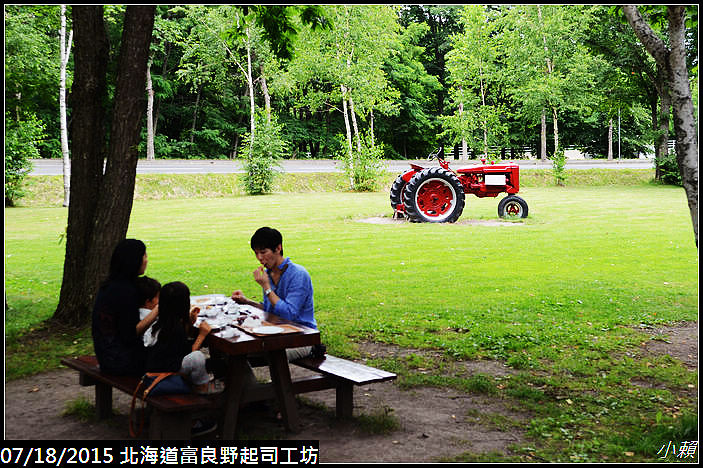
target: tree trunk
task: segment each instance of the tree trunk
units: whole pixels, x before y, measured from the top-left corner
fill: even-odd
[[[370,119],[369,117],[370,123],[370,143],[373,148],[375,146],[374,127],[374,116],[373,107],[370,111]]]
[[[269,91],[268,89],[263,65],[260,66],[261,80],[261,86],[264,97],[266,118],[268,123],[272,122],[271,121],[271,101]]]
[[[488,159],[488,134],[487,123],[485,119],[482,121],[483,127],[483,131],[484,153],[484,158]],[[485,91],[483,82],[483,78],[481,78],[480,83],[480,88],[482,103],[482,109],[485,109],[486,105],[485,96]],[[466,143],[464,139],[462,151],[466,158]]]
[[[147,138],[146,159],[151,161],[155,159],[154,142],[154,126],[153,115],[154,95],[154,91],[152,86],[151,73],[150,73],[152,61],[152,57],[150,57],[147,64],[147,70],[146,74],[147,84],[146,88],[147,94],[146,125],[147,123]]]
[[[359,152],[361,152],[361,142],[357,122],[354,106],[353,100],[350,92],[348,98],[350,109],[349,107],[349,111],[354,131],[354,135],[356,140],[357,150]]]
[[[655,156],[659,158],[667,157],[668,153],[668,148],[669,132],[671,109],[671,96],[667,82],[667,74],[664,68],[657,65],[656,89],[659,96],[659,113],[657,119],[657,125],[656,129],[658,135],[655,142]]]
[[[347,140],[348,152],[349,164],[353,166],[353,157],[352,136],[349,118],[349,114],[347,102],[347,89],[345,85],[341,85],[342,100],[343,108],[344,119],[345,123]],[[352,176],[350,176],[350,187],[353,191],[354,185],[354,181]]]
[[[66,72],[71,45],[72,41],[73,31],[70,31],[68,41],[65,40],[66,26],[65,5],[61,5],[60,53],[60,86],[59,93],[60,115],[60,134],[63,163],[64,198],[63,205],[65,207],[69,206],[70,198],[70,158],[68,142],[66,99]]]
[[[75,76],[73,88],[73,153],[71,177],[72,198],[69,208],[63,278],[58,306],[51,319],[64,325],[84,326],[90,322],[92,308],[99,283],[106,275],[111,254],[115,246],[127,234],[133,199],[137,160],[136,149],[140,135],[141,118],[144,114],[146,67],[154,20],[155,6],[127,6],[125,15],[114,95],[114,107],[111,113],[103,107],[107,93],[107,77],[109,46],[103,18],[103,6],[82,5],[73,7],[73,21],[75,33]],[[107,115],[111,115],[110,142],[106,145],[105,121]],[[105,156],[108,160],[103,173],[103,165]]]
[[[553,107],[552,109],[553,117],[553,123],[554,145],[554,153],[556,156],[556,154],[559,150],[559,141],[558,120],[557,109]]]
[[[247,54],[247,80],[249,89],[250,105],[250,133],[249,158],[253,158],[253,152],[255,136],[255,114],[254,87],[252,71],[252,61],[251,38],[251,33],[250,28],[248,25],[246,30],[247,36],[247,42],[246,46]]]
[[[610,161],[614,160],[613,159],[613,120],[612,117],[609,121],[608,132],[607,154],[607,159]]]
[[[540,134],[541,136],[540,155],[541,160],[546,161],[547,159],[547,154],[546,131],[546,113],[543,107],[541,118],[541,129]]]
[[[197,89],[196,100],[193,112],[191,129],[189,142],[192,144],[194,141],[194,134],[196,129],[197,119],[197,115],[201,93],[203,85],[199,84]]]
[[[554,71],[552,62],[549,55],[549,51],[546,36],[542,31],[542,36],[544,48],[546,65],[546,73],[549,77]],[[556,108],[552,107],[554,127],[554,155],[558,150],[558,136],[557,113]],[[545,111],[543,108],[542,122],[544,134],[543,139],[543,159],[546,159],[546,134]],[[542,16],[541,5],[537,5],[539,22],[540,22],[540,27],[543,27],[543,20]]]
[[[698,246],[698,150],[697,127],[690,87],[686,60],[685,35],[685,6],[668,6],[669,34],[671,49],[669,57],[669,74],[671,81],[670,87],[674,117],[674,128],[676,136],[676,153],[684,188],[686,192],[694,231],[695,242]]]
[[[671,103],[674,115],[674,126],[676,137],[676,149],[677,161],[682,177],[683,186],[686,194],[693,226],[695,243],[698,247],[698,163],[697,130],[690,89],[685,57],[685,6],[667,6],[667,13],[669,28],[670,48],[662,41],[644,20],[635,5],[624,5],[623,10],[628,22],[637,36],[649,53],[666,73],[666,85],[671,97]]]
[[[460,159],[463,160],[468,160],[468,147],[466,139],[463,136],[461,146],[462,149]],[[460,100],[458,104],[458,108],[459,116],[463,116],[464,108],[464,106],[463,101]],[[461,90],[461,86],[458,88]]]
[[[165,77],[167,75],[168,67],[167,68],[168,61],[172,48],[170,42],[166,41],[164,46],[165,50],[161,72],[161,77]],[[154,114],[153,121],[153,127],[154,135],[158,130],[158,125],[160,113],[160,105],[161,99],[157,98],[155,102],[153,114]]]

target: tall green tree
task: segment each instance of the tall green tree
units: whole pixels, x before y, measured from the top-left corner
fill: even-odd
[[[291,74],[303,90],[298,96],[298,107],[309,107],[314,111],[334,109],[340,112],[344,120],[344,157],[353,170],[354,164],[362,162],[354,160],[361,155],[363,143],[361,123],[366,120],[371,128],[375,111],[382,113],[396,112],[395,106],[391,105],[398,93],[389,86],[384,67],[390,51],[387,45],[396,43],[399,33],[395,12],[391,7],[383,5],[337,5],[324,8],[334,27],[324,32],[309,32],[300,38],[299,50],[291,65]],[[355,186],[350,178],[350,186]]]
[[[589,14],[589,9],[568,5],[522,5],[508,8],[502,20],[503,28],[500,35],[506,76],[510,78],[510,92],[514,101],[520,103],[522,116],[529,121],[541,121],[541,142],[540,157],[545,160],[547,156],[546,116],[550,113],[553,126],[553,153],[561,149],[559,142],[559,128],[560,114],[570,109],[578,109],[584,105],[594,83],[594,69],[598,63],[583,45],[584,28],[589,22],[584,20],[584,15]]]
[[[421,46],[421,40],[430,28],[424,23],[411,23],[406,28],[402,26],[395,50],[388,56],[384,68],[390,86],[399,91],[398,106],[398,114],[379,116],[377,127],[379,138],[387,144],[388,151],[385,157],[392,157],[396,154],[406,159],[418,158],[427,154],[436,147],[439,124],[436,113],[435,96],[442,86],[436,76],[430,74],[423,65],[422,58],[425,52],[425,47]]]
[[[424,47],[425,51],[423,62],[427,71],[438,79],[441,87],[436,90],[435,99],[435,112],[437,116],[445,114],[444,109],[448,94],[447,79],[446,55],[451,49],[451,37],[461,32],[461,27],[459,16],[462,5],[404,5],[400,13],[400,21],[403,26],[407,26],[412,23],[423,23],[428,26],[428,30],[418,45]]]
[[[455,113],[444,118],[445,128],[444,134],[452,134],[454,142],[462,141],[462,157],[467,158],[466,147],[467,141],[473,150],[482,150],[484,157],[488,158],[488,147],[502,143],[507,130],[500,116],[505,114],[506,110],[497,99],[497,94],[492,91],[501,87],[501,78],[498,67],[498,50],[492,22],[485,7],[478,5],[466,5],[461,13],[461,22],[463,26],[463,33],[453,36],[453,49],[447,53],[447,67],[449,71],[450,97],[456,108]]]
[[[60,23],[60,5],[4,5],[5,45],[4,75],[5,83],[5,105],[6,115],[16,123],[30,118],[39,120],[46,131],[46,138],[37,143],[41,157],[60,157],[60,147],[59,102],[58,98],[60,59],[59,41]]]
[[[660,102],[656,86],[656,70],[655,63],[638,42],[621,16],[616,14],[617,8],[608,6],[592,7],[591,20],[586,29],[585,43],[592,53],[600,57],[603,63],[596,71],[597,84],[592,99],[593,112],[583,117],[584,125],[580,131],[592,136],[586,140],[584,147],[588,153],[597,157],[605,154],[610,159],[615,155],[614,142],[616,132],[615,125],[618,120],[623,130],[617,143],[622,157],[631,157],[640,151],[651,152],[648,148],[653,137],[653,132],[662,127],[660,144],[656,145],[655,151],[658,155],[663,141],[663,151],[666,152],[669,118],[659,119],[658,103]],[[603,130],[604,121],[608,123],[607,139]]]

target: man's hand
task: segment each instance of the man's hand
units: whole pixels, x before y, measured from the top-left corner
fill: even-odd
[[[246,304],[249,300],[246,298],[241,290],[237,290],[232,293],[231,298],[233,300],[237,303],[242,304]]]
[[[255,270],[254,269],[253,275],[256,282],[264,289],[269,289],[270,287],[269,279],[263,266],[261,266]]]

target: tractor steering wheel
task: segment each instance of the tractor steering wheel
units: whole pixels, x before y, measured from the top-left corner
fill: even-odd
[[[428,155],[428,161],[432,161],[434,159],[440,160],[444,160],[444,152],[443,147],[439,147],[437,151]]]

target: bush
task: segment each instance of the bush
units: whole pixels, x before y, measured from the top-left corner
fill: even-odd
[[[361,152],[354,148],[350,156],[346,140],[337,156],[342,163],[345,172],[350,181],[350,189],[357,191],[372,191],[376,189],[379,179],[384,173],[383,163],[382,160],[384,153],[383,145],[371,144],[371,133],[365,133],[361,139]]]
[[[39,143],[45,137],[44,130],[44,124],[33,115],[29,115],[25,120],[13,121],[6,112],[5,159],[5,206],[14,206],[17,200],[24,196],[22,185],[24,178],[31,167],[30,159],[39,157]]]
[[[553,172],[555,179],[555,184],[559,186],[564,186],[566,182],[568,175],[565,169],[565,164],[566,160],[565,155],[563,150],[560,150],[553,155]]]
[[[247,134],[244,139],[244,145],[240,154],[246,158],[244,165],[245,174],[242,180],[246,193],[252,195],[263,194],[272,192],[275,179],[281,169],[278,162],[285,154],[287,150],[287,144],[282,135],[282,127],[278,122],[276,117],[272,115],[270,122],[263,114],[258,114],[254,141],[250,155],[249,148],[251,141],[251,135]]]
[[[682,186],[682,179],[675,153],[672,152],[667,154],[666,156],[655,158],[656,173],[658,174],[658,180],[665,184]]]

